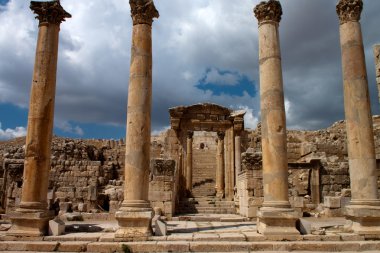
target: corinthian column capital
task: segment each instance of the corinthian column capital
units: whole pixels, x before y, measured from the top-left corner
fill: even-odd
[[[262,23],[270,21],[279,23],[281,20],[282,12],[282,8],[280,2],[276,0],[269,0],[268,2],[264,2],[264,1],[258,4],[254,9],[254,13],[256,18],[257,18],[260,26]]]
[[[54,0],[56,1],[43,2],[35,1],[31,1],[30,8],[37,16],[35,18],[39,20],[40,25],[44,23],[55,24],[59,25],[61,22],[65,21],[66,18],[71,18],[71,14],[65,11],[58,0]]]
[[[129,3],[130,3],[131,11],[131,16],[133,21],[133,25],[141,24],[145,24],[152,25],[153,19],[153,18],[157,18],[159,17],[159,13],[155,7],[153,0],[130,0]]]
[[[361,0],[340,0],[336,7],[336,10],[341,24],[345,23],[349,21],[354,21],[358,22],[360,20],[362,9],[363,11],[363,1]]]

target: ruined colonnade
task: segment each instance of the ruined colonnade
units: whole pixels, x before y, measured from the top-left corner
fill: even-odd
[[[50,150],[53,124],[58,45],[58,38],[60,23],[71,16],[62,7],[58,1],[46,2],[31,2],[31,8],[37,15],[39,22],[39,29],[28,121],[25,164],[21,203],[18,209],[10,215],[13,225],[9,232],[11,234],[38,236],[45,234],[48,220],[53,217],[47,209],[47,200],[48,176],[50,165]],[[376,159],[374,149],[374,143],[363,42],[359,20],[363,7],[362,0],[340,0],[336,8],[340,22],[340,40],[341,44],[345,107],[352,199],[350,204],[346,209],[346,216],[353,221],[352,230],[359,234],[380,234],[380,202],[377,190]],[[264,202],[258,213],[258,232],[264,234],[298,234],[294,224],[299,217],[289,205],[286,130],[286,126],[279,33],[278,29],[282,14],[281,3],[276,0],[269,0],[256,6],[254,12],[259,24],[260,91],[261,101]],[[128,101],[124,201],[115,216],[119,224],[119,229],[115,235],[118,239],[145,238],[151,235],[151,221],[153,213],[148,199],[150,150],[152,87],[152,40],[151,35],[153,18],[158,18],[159,14],[152,1],[145,1],[130,1],[133,26]],[[186,152],[182,164],[186,164],[185,176],[187,190],[192,191],[192,153],[193,131],[214,131],[218,133],[217,196],[225,195],[225,199],[233,199],[236,173],[240,171],[241,162],[240,151],[241,139],[240,134],[244,126],[242,113],[234,115],[231,114],[232,122],[221,113],[221,117],[216,120],[212,114],[189,120],[196,123],[191,130],[187,129]],[[180,110],[171,112],[172,128],[179,132],[181,116]],[[218,122],[217,127],[209,126],[209,122]]]

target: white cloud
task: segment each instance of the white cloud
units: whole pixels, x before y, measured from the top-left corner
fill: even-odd
[[[70,122],[66,121],[56,121],[55,123],[55,127],[56,127],[63,131],[67,133],[74,134],[80,136],[84,135],[84,132],[82,128],[78,126],[73,126]]]
[[[244,117],[244,120],[245,128],[251,129],[255,129],[258,123],[258,118],[254,115],[254,111],[253,109],[248,107],[249,106],[241,106],[237,107],[241,110],[244,110],[246,113]]]
[[[221,72],[217,69],[216,68],[212,68],[207,74],[206,76],[205,83],[210,83],[218,85],[229,85],[233,86],[238,84],[239,82],[240,77],[238,73],[225,72]]]
[[[2,129],[2,125],[0,121],[0,140],[6,140],[18,137],[26,136],[26,128],[24,127],[17,127],[14,129],[7,128],[6,130]]]

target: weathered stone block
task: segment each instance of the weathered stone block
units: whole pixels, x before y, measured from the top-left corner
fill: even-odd
[[[341,206],[341,197],[335,197],[325,196],[324,199],[324,206],[328,208],[340,208]]]
[[[49,235],[52,235],[57,236],[62,235],[65,231],[65,223],[61,220],[59,218],[55,218],[57,219],[51,220],[49,222]]]

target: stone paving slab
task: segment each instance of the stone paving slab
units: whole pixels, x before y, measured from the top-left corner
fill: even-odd
[[[65,243],[43,241],[45,242],[9,242],[8,241],[0,243],[0,251],[5,252],[21,252],[25,251],[34,252],[50,252],[54,251],[63,252],[126,252],[129,250],[136,253],[139,252],[252,252],[256,251],[275,252],[372,252],[380,252],[380,242],[299,242],[230,242],[224,241],[204,242],[200,241],[196,242],[192,242],[178,241],[179,242],[167,241],[157,242],[153,241],[149,242],[126,242],[122,243],[118,242],[63,242]]]

